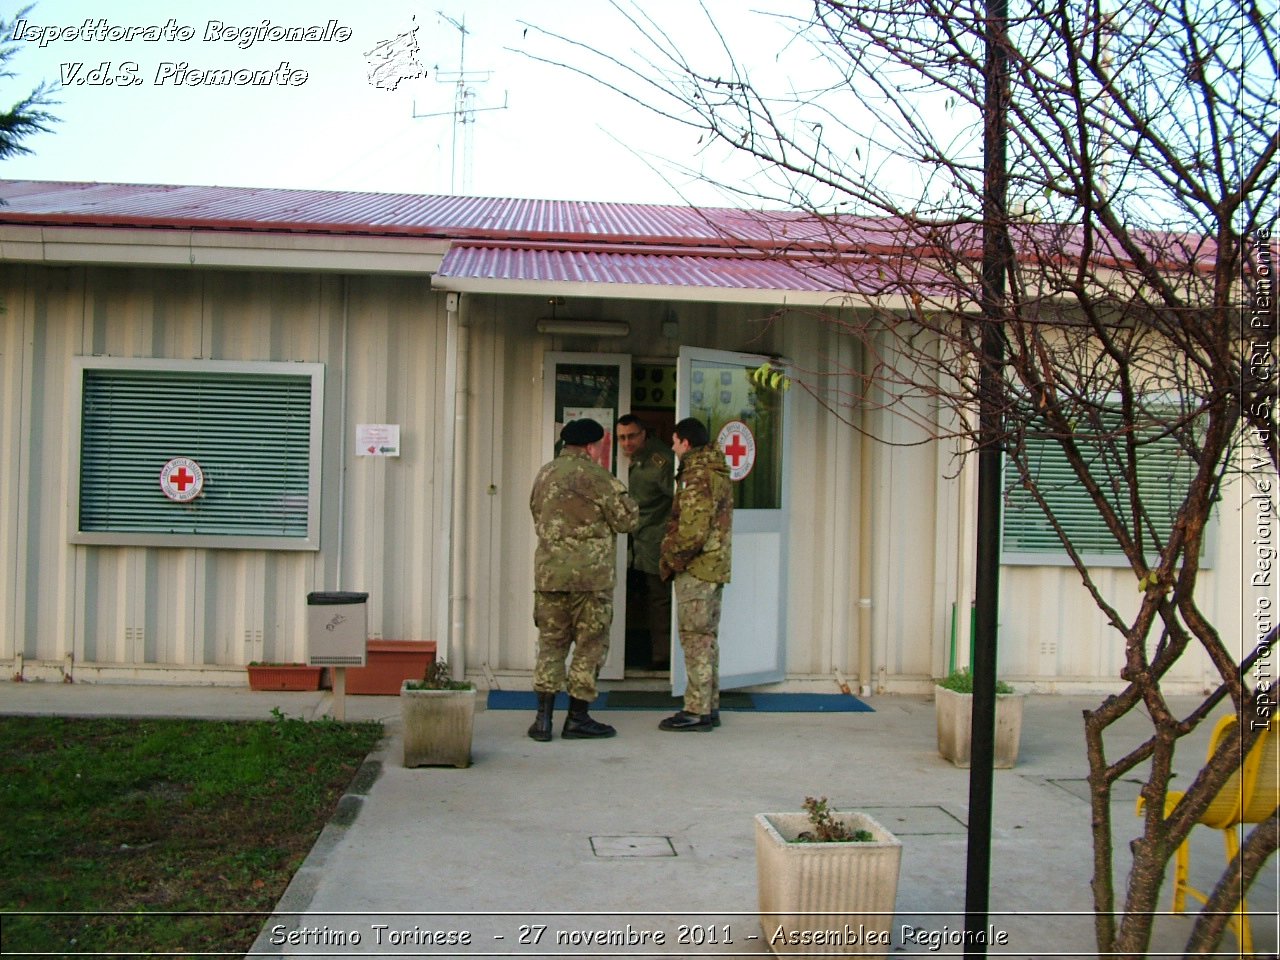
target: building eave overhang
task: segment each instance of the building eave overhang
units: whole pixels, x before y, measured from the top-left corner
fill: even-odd
[[[188,268],[431,275],[438,269],[450,243],[440,238],[312,233],[125,227],[110,225],[27,225],[11,222],[0,224],[0,261],[62,265],[101,265]]]

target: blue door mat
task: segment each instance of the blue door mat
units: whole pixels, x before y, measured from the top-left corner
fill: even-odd
[[[874,712],[872,707],[854,696],[845,694],[790,693],[751,693],[732,691],[721,693],[720,710],[725,711],[787,712]],[[596,711],[617,710],[659,710],[673,712],[682,708],[683,701],[664,692],[650,691],[609,691],[599,695],[589,708]],[[489,709],[535,711],[537,705],[536,694],[531,691],[508,691],[494,690],[489,692],[487,703]],[[555,709],[564,711],[568,706],[568,695],[562,692],[557,695]]]

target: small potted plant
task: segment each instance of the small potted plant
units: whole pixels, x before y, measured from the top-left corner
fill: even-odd
[[[758,903],[763,940],[776,954],[887,955],[891,944],[891,928],[901,860],[901,841],[866,813],[831,811],[826,798],[806,797],[803,812],[757,814],[755,821]]]
[[[967,668],[963,668],[935,681],[935,705],[938,751],[943,757],[959,767],[968,768],[971,762],[970,754],[973,707],[973,676]],[[1019,751],[1024,695],[1015,692],[1009,684],[997,680],[996,690],[994,768],[1007,769],[1015,766]]]
[[[400,693],[400,699],[403,734],[404,767],[443,765],[464,768],[470,766],[475,697],[474,686],[469,682],[452,680],[448,662],[434,659],[427,667],[423,680],[404,680]]]

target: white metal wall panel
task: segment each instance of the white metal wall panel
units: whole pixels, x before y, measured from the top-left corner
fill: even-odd
[[[0,418],[0,589],[4,598],[0,657],[58,663],[71,653],[78,665],[148,672],[196,668],[235,677],[234,668],[252,659],[301,660],[306,654],[305,596],[310,590],[348,587],[371,590],[371,634],[426,639],[433,634],[437,543],[444,513],[439,496],[449,464],[436,450],[445,370],[443,309],[424,278],[352,278],[295,274],[96,268],[26,268],[9,265],[0,268],[0,291],[7,309],[0,317],[0,389],[5,403]],[[66,541],[66,484],[76,448],[64,428],[74,398],[70,358],[84,354],[172,358],[317,361],[327,365],[321,548],[320,553],[73,546]],[[400,422],[403,456],[372,463],[354,458],[352,436],[356,422]]]
[[[441,563],[451,451],[442,448],[448,403],[445,299],[422,278],[132,269],[0,265],[0,592],[0,659],[64,660],[145,670],[212,670],[225,680],[250,659],[297,660],[306,655],[305,595],[315,589],[368,589],[372,636],[434,640],[447,573]],[[94,353],[150,357],[312,361],[326,364],[321,544],[319,553],[73,546],[67,542],[66,483],[74,447],[64,428],[71,401],[70,357]],[[954,479],[949,453],[935,444],[897,447],[874,443],[870,517],[860,517],[860,439],[799,387],[791,393],[791,487],[787,659],[789,678],[826,677],[837,667],[852,681],[858,663],[858,538],[871,536],[873,682],[904,689],[946,669],[953,608],[961,657],[967,652],[972,543],[971,476]],[[821,375],[857,364],[854,342],[810,315],[793,315],[770,327],[768,307],[674,303],[679,337],[662,337],[669,304],[582,300],[571,303],[575,317],[629,321],[633,332],[621,340],[550,338],[533,332],[548,307],[540,297],[472,297],[463,302],[470,331],[468,420],[457,425],[467,436],[467,486],[458,510],[466,520],[467,574],[458,612],[465,621],[468,672],[526,672],[533,666],[532,530],[527,507],[529,483],[548,452],[540,449],[542,353],[548,349],[615,351],[639,357],[673,356],[679,343],[786,355],[823,399],[841,402],[856,385],[851,377]],[[1003,568],[1000,670],[1016,682],[1114,684],[1123,642],[1095,611],[1069,567]],[[1202,575],[1202,607],[1227,635],[1240,634],[1241,512],[1228,497],[1214,543],[1214,565]],[[356,423],[400,423],[401,458],[358,458],[353,451]],[[871,416],[878,437],[912,444],[923,432],[881,412]],[[1137,601],[1128,573],[1102,573],[1109,595]],[[1194,687],[1207,675],[1203,663],[1192,657],[1176,671],[1176,680]]]
[[[351,280],[345,420],[328,428],[329,439],[345,444],[343,557],[341,575],[330,587],[369,592],[369,629],[371,637],[401,640],[435,640],[435,578],[446,574],[437,567],[437,540],[444,535],[443,499],[447,491],[447,469],[450,451],[440,449],[445,415],[445,326],[441,297],[430,294],[426,281],[363,277]],[[354,447],[356,424],[399,424],[402,448],[399,457],[363,456]]]
[[[859,642],[858,599],[859,588],[860,486],[858,433],[846,422],[860,413],[847,405],[856,388],[851,371],[858,369],[859,357],[852,340],[806,313],[786,317],[782,324],[783,353],[798,364],[793,374],[805,384],[790,391],[791,414],[789,448],[792,470],[789,481],[790,498],[786,668],[789,675],[833,676],[836,668],[852,682],[857,675]]]
[[[471,328],[471,405],[467,513],[472,530],[468,548],[469,642],[467,664],[475,670],[533,670],[536,634],[532,621],[533,531],[527,502],[533,476],[547,457],[539,448],[542,435],[541,370],[545,338],[536,335],[533,325],[542,301],[475,298],[466,309]]]

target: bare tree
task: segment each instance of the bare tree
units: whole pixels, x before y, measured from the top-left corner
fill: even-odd
[[[1114,956],[1144,956],[1168,861],[1271,719],[1275,620],[1271,607],[1277,455],[1276,333],[1271,231],[1277,188],[1277,19],[1250,0],[1143,0],[1107,7],[1095,0],[1023,0],[998,18],[976,0],[817,0],[797,14],[771,14],[792,38],[779,56],[796,58],[807,86],[766,89],[704,7],[702,13],[720,42],[691,53],[637,7],[614,4],[639,43],[627,52],[543,32],[554,52],[530,54],[598,81],[702,136],[704,148],[754,157],[759,173],[747,183],[719,183],[749,204],[765,200],[797,212],[761,218],[788,231],[787,259],[797,270],[840,271],[853,311],[830,315],[863,342],[862,388],[851,403],[884,403],[967,452],[977,449],[984,324],[980,308],[983,227],[1004,246],[1004,292],[996,306],[1002,350],[999,443],[1006,458],[1005,508],[1067,552],[1093,602],[1124,641],[1123,690],[1084,715],[1093,819],[1095,931],[1098,950]],[[1260,523],[1257,633],[1242,643],[1207,618],[1195,599],[1207,526],[1225,488],[1244,483]],[[1187,953],[1211,949],[1262,863],[1277,849],[1277,814],[1251,832],[1197,920]],[[1177,802],[1166,806],[1175,749],[1219,704],[1228,699],[1241,720],[1238,739],[1215,755]],[[993,39],[1008,66],[1000,96],[1008,135],[1006,203],[994,210],[983,202],[988,41]],[[1145,811],[1120,909],[1113,881],[1112,785],[1145,768]],[[1217,687],[1186,716],[1174,713],[1161,682],[1188,649],[1205,652],[1217,674]],[[1091,563],[1098,527],[1081,528],[1067,508],[1083,491],[1101,523],[1105,545],[1122,552],[1135,584],[1125,596],[1107,595]],[[1104,733],[1140,705],[1152,721],[1148,736],[1111,758]]]

